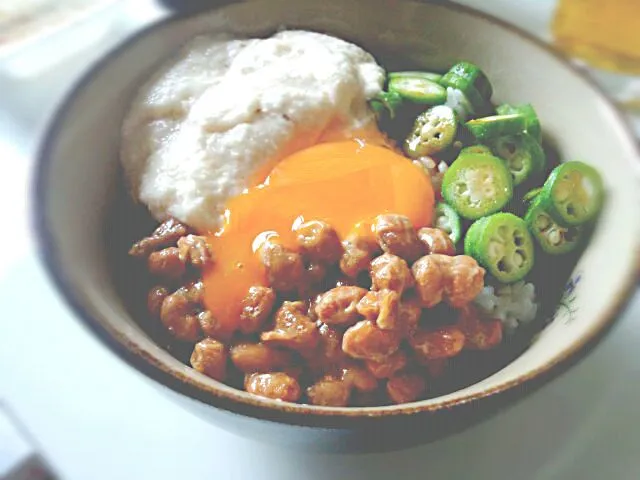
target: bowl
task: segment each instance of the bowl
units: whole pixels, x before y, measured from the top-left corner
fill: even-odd
[[[635,287],[639,262],[640,216],[634,214],[640,204],[639,181],[640,162],[636,142],[617,110],[593,83],[554,52],[517,29],[475,11],[454,5],[409,1],[361,0],[251,0],[160,23],[128,40],[96,65],[75,87],[58,112],[40,150],[37,174],[35,212],[42,256],[52,278],[78,317],[115,353],[185,407],[230,430],[270,442],[279,441],[310,448],[340,450],[394,448],[433,439],[487,417],[572,364],[602,333]],[[121,248],[135,235],[149,230],[147,217],[128,202],[120,174],[118,157],[120,125],[138,86],[165,60],[196,34],[224,31],[238,36],[265,36],[283,27],[321,31],[358,43],[381,59],[390,68],[413,66],[442,71],[461,58],[479,63],[493,81],[496,102],[530,102],[535,105],[548,136],[546,140],[563,159],[580,159],[599,168],[607,189],[607,201],[588,248],[558,292],[559,305],[544,328],[510,361],[492,374],[452,393],[409,404],[363,408],[335,408],[283,403],[250,395],[210,379],[186,366],[155,342],[153,333],[141,327],[123,289],[135,288],[135,279],[117,274]],[[551,268],[549,279],[561,274]]]

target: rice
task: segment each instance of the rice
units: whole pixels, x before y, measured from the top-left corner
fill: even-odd
[[[468,116],[473,114],[474,110],[470,102],[466,96],[461,90],[450,87],[447,87],[447,95],[445,105],[450,107],[458,116],[462,121],[466,120]]]
[[[527,283],[522,281],[507,285],[501,285],[497,287],[490,286],[486,286],[475,299],[474,302],[485,316],[500,320],[508,332],[514,331],[521,324],[529,323],[535,319],[538,309],[538,305],[535,300],[535,286],[531,283]]]

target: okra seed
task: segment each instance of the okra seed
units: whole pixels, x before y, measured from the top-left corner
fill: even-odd
[[[556,200],[559,202],[562,202],[566,200],[570,197],[571,193],[571,185],[563,182],[564,183],[560,184],[555,193]]]
[[[504,256],[505,252],[505,250],[504,246],[500,243],[492,240],[489,244],[488,250],[490,258],[491,257],[500,257]]]
[[[556,229],[553,229],[549,231],[548,236],[549,240],[552,245],[558,245],[560,244],[562,240],[560,232]]]
[[[580,184],[583,178],[583,177],[580,173],[576,171],[572,171],[569,175],[569,181],[575,185]]]
[[[541,215],[537,216],[535,221],[535,225],[537,229],[543,232],[548,229],[551,225],[551,221],[547,215]]]
[[[524,263],[524,259],[522,255],[519,253],[517,252],[513,254],[512,261],[516,268],[518,268]]]

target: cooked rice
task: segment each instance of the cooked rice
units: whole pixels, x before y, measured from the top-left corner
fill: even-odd
[[[535,300],[535,288],[533,284],[522,281],[507,285],[501,285],[495,288],[487,285],[474,301],[482,313],[488,317],[501,320],[506,330],[511,331],[515,330],[519,325],[528,323],[535,319],[538,309],[538,305]]]

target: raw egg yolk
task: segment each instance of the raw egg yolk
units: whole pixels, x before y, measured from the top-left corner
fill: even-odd
[[[367,227],[378,214],[393,213],[407,216],[416,228],[431,225],[434,208],[434,193],[429,179],[420,168],[389,148],[360,141],[351,140],[319,144],[286,157],[275,165],[264,182],[229,200],[226,206],[224,226],[209,238],[216,262],[204,273],[205,294],[204,305],[220,323],[224,330],[233,331],[238,323],[243,299],[251,286],[268,286],[265,270],[255,250],[255,240],[266,235],[276,237],[278,243],[292,250],[298,250],[294,226],[304,221],[323,220],[334,228],[342,239],[354,231],[370,231]]]

